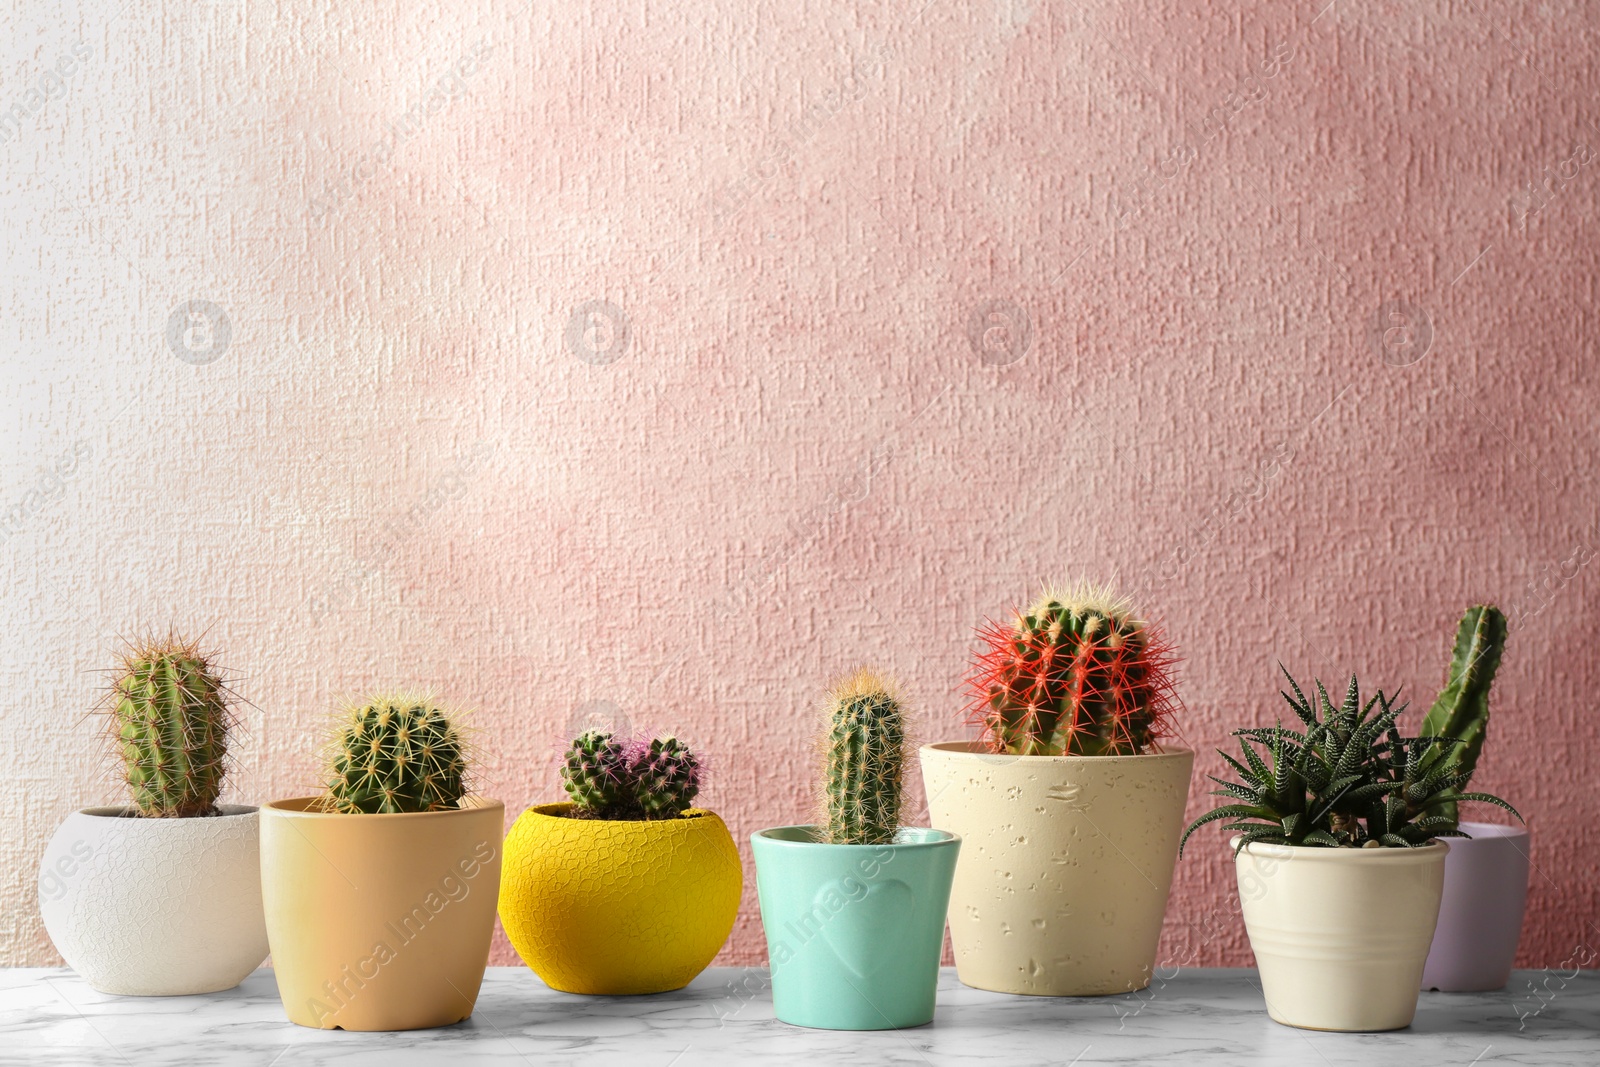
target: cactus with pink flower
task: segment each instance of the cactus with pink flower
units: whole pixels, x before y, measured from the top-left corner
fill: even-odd
[[[701,788],[702,763],[689,747],[670,734],[649,740],[620,738],[606,730],[589,730],[573,741],[565,754],[562,769],[563,784],[581,816],[609,820],[665,819],[678,817],[688,809]]]

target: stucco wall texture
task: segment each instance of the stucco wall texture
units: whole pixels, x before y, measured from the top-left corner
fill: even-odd
[[[1514,617],[1480,783],[1527,813],[1535,865],[1520,963],[1559,967],[1597,933],[1596,510],[1597,28],[1578,2],[927,2],[311,3],[132,3],[10,4],[0,39],[4,384],[0,774],[0,963],[56,962],[34,902],[37,857],[67,812],[119,797],[89,715],[119,636],[176,622],[221,649],[248,701],[230,798],[249,803],[317,789],[317,750],[340,695],[416,683],[472,709],[484,787],[512,810],[559,796],[558,745],[597,718],[680,733],[710,754],[708,804],[728,819],[751,879],[724,963],[764,959],[746,835],[810,812],[817,699],[828,678],[862,661],[897,671],[915,698],[922,739],[964,738],[958,689],[974,626],[1055,577],[1114,577],[1183,651],[1181,739],[1200,751],[1192,815],[1229,730],[1279,715],[1277,663],[1337,686],[1349,675],[1430,701],[1461,609],[1488,598]],[[1249,963],[1222,834],[1207,832],[1178,869],[1161,956],[1168,965]]]

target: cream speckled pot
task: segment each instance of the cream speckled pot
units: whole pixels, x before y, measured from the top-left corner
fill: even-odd
[[[1440,841],[1418,848],[1324,848],[1253,844],[1237,854],[1236,865],[1242,913],[1259,969],[1269,1015],[1278,1022],[1305,1029],[1340,1031],[1378,1031],[1405,1028],[1414,1018],[1424,963],[1434,934],[1444,880],[1445,842]]]
[[[220,804],[222,815],[199,818],[133,818],[124,807],[88,807],[68,817],[47,846],[39,874],[39,904],[46,928],[60,955],[94,988],[105,993],[159,996],[207,993],[232,988],[264,961],[268,947],[261,892],[257,808]]]
[[[949,921],[959,979],[969,986],[1001,992],[1053,996],[1115,994],[1141,989],[1150,983],[1181,831],[1194,755],[1188,749],[1134,756],[1072,757],[996,755],[972,742],[925,745],[919,750],[933,827],[959,834],[963,842],[950,902]]]

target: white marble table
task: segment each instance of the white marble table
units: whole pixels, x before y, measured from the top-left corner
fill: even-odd
[[[30,1064],[225,1065],[329,1065],[397,1067],[413,1064],[625,1064],[629,1067],[692,1067],[760,1061],[834,1064],[1042,1063],[1083,1065],[1167,1062],[1185,1065],[1264,1063],[1488,1067],[1495,1064],[1600,1065],[1600,973],[1517,972],[1507,990],[1496,994],[1423,994],[1415,1024],[1404,1032],[1368,1035],[1312,1033],[1276,1025],[1266,1017],[1254,971],[1186,969],[1136,995],[1068,1000],[992,994],[962,987],[950,970],[942,975],[938,1015],[931,1026],[901,1032],[849,1033],[798,1029],[775,1021],[763,969],[712,969],[682,992],[635,998],[579,997],[550,992],[525,968],[492,968],[472,1019],[451,1028],[388,1034],[324,1032],[297,1027],[284,1020],[270,971],[259,971],[237,989],[222,994],[182,998],[124,998],[97,994],[68,970],[0,970],[0,1062]]]

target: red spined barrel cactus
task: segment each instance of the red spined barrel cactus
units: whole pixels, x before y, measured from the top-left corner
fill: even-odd
[[[1167,733],[1172,712],[1179,706],[1173,688],[1174,654],[1157,628],[1133,616],[1128,602],[1100,587],[1082,583],[1064,592],[1047,590],[1009,626],[990,621],[977,630],[983,646],[974,659],[967,686],[973,699],[968,711],[993,751],[1021,755],[1133,755],[1143,753]]]

